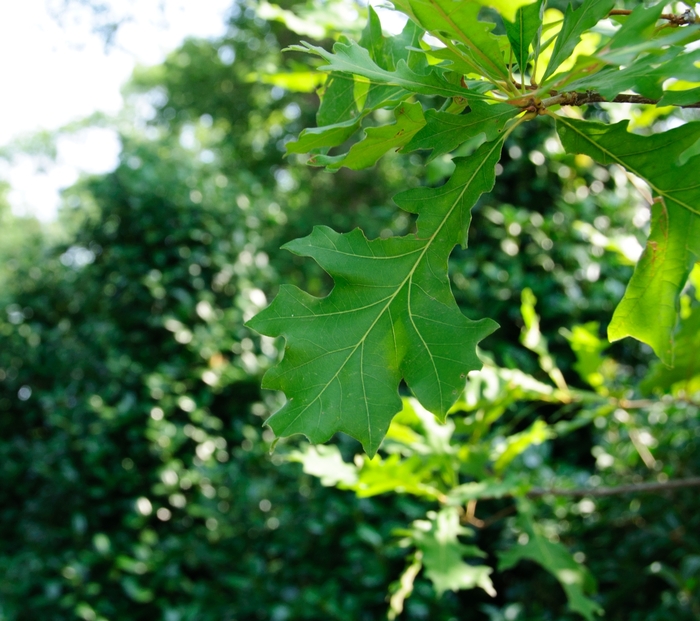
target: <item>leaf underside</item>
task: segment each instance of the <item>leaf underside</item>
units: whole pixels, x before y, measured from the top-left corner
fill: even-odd
[[[342,235],[326,227],[316,227],[310,236],[289,243],[285,247],[298,255],[312,257],[334,278],[335,286],[326,298],[316,298],[292,286],[283,286],[274,302],[247,324],[262,334],[286,339],[284,360],[267,372],[262,384],[266,388],[284,391],[289,401],[267,421],[277,437],[301,433],[317,444],[326,441],[339,430],[359,439],[367,453],[374,456],[394,415],[403,408],[397,389],[402,378],[424,407],[443,418],[463,390],[465,374],[482,366],[476,354],[476,344],[498,326],[490,319],[472,321],[462,314],[451,293],[446,266],[452,247],[465,241],[473,206],[481,194],[492,189],[503,139],[483,144],[470,158],[457,159],[453,178],[439,188],[410,190],[395,197],[399,206],[418,215],[417,233],[399,238],[368,240],[359,229]]]
[[[608,329],[611,342],[629,335],[651,346],[659,358],[668,365],[673,365],[673,337],[678,315],[679,297],[694,264],[700,260],[700,185],[697,174],[700,157],[696,156],[681,164],[681,154],[700,139],[700,122],[694,122],[659,134],[644,136],[628,133],[627,120],[610,126],[602,124],[557,117],[558,133],[567,152],[587,154],[602,165],[619,164],[649,184],[656,198],[652,208],[651,231],[645,248],[622,300],[616,309]]]

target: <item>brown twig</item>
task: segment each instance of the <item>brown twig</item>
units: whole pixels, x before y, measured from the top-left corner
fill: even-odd
[[[638,95],[628,94],[622,94],[618,95],[612,99],[606,99],[597,93],[588,91],[584,93],[574,92],[563,93],[541,100],[540,109],[545,109],[556,105],[565,106],[580,106],[592,103],[621,103],[657,105],[660,100],[643,97]],[[684,105],[678,107],[685,108],[700,108],[700,102]]]
[[[696,23],[698,19],[693,10],[689,10],[680,15],[667,13],[661,14],[660,19],[666,20],[675,25],[684,25]],[[632,10],[618,9],[610,11],[608,15],[611,16],[617,15],[624,16],[632,14]]]
[[[526,493],[526,497],[537,498],[549,495],[559,496],[578,497],[592,496],[593,497],[601,497],[625,494],[663,492],[677,489],[693,487],[700,487],[700,477],[693,477],[691,478],[670,480],[663,482],[652,482],[617,486],[615,487],[581,488],[566,489],[556,488],[549,489],[533,488]]]

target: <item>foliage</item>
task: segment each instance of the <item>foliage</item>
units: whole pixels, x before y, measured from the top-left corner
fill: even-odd
[[[458,306],[472,317],[489,315],[502,326],[482,341],[485,364],[442,424],[415,400],[404,400],[377,455],[371,459],[341,433],[326,447],[281,440],[271,455],[274,436],[259,425],[279,403],[280,395],[259,392],[260,374],[278,359],[280,343],[258,337],[242,325],[276,293],[279,281],[293,283],[317,297],[328,293],[332,281],[315,263],[277,249],[282,241],[306,235],[314,222],[345,231],[360,222],[368,239],[388,239],[412,232],[412,215],[389,206],[389,194],[420,186],[415,172],[424,168],[428,186],[437,186],[454,168],[449,154],[463,135],[462,158],[480,147],[479,129],[496,141],[500,121],[473,125],[471,113],[490,104],[475,98],[466,114],[430,109],[428,96],[419,97],[426,123],[409,141],[421,149],[433,128],[446,130],[434,151],[405,157],[390,150],[370,171],[328,164],[335,174],[298,166],[299,155],[280,156],[311,121],[321,74],[278,50],[297,41],[292,9],[330,38],[339,14],[344,28],[353,20],[334,8],[286,4],[262,22],[250,7],[234,15],[229,35],[215,42],[188,41],[159,67],[138,70],[129,88],[121,164],[112,174],[82,181],[66,192],[61,235],[3,210],[0,234],[2,301],[0,365],[0,573],[0,619],[217,619],[378,619],[389,618],[565,621],[579,617],[568,605],[559,567],[552,576],[526,559],[496,572],[500,562],[519,553],[530,527],[581,581],[571,607],[602,608],[609,619],[695,619],[698,615],[699,502],[692,489],[656,494],[595,497],[598,486],[691,476],[700,470],[694,348],[676,334],[676,367],[648,366],[650,354],[629,338],[610,346],[600,335],[621,296],[647,232],[646,209],[619,169],[562,151],[549,118],[517,126],[505,141],[494,188],[474,205],[467,249],[456,247],[447,261],[449,284]],[[372,159],[396,115],[368,107],[402,91],[368,87],[361,111],[362,81],[337,72],[327,80],[318,123],[325,126],[347,103],[369,132]],[[681,331],[694,336],[698,282],[696,271],[681,298]],[[586,497],[522,496],[552,488],[590,488]],[[428,69],[425,54],[413,49],[408,64],[417,72]],[[364,39],[391,51],[376,22]],[[587,114],[601,122],[616,112],[590,107]],[[341,158],[358,140],[321,156]],[[405,32],[411,47],[420,48],[416,29]],[[657,123],[675,122],[666,110]]]
[[[682,295],[694,264],[700,260],[699,194],[690,172],[697,164],[698,122],[645,135],[629,132],[629,122],[595,122],[586,106],[606,101],[654,105],[676,100],[669,87],[692,90],[698,56],[694,44],[700,35],[696,14],[662,15],[663,4],[616,11],[614,0],[588,0],[562,14],[540,2],[524,2],[499,15],[474,1],[398,0],[393,4],[410,19],[400,35],[384,37],[377,15],[370,7],[368,24],[358,43],[341,37],[331,50],[307,43],[289,48],[321,57],[320,71],[330,72],[315,129],[306,130],[287,148],[294,153],[310,151],[309,164],[329,169],[369,167],[390,150],[430,150],[451,167],[451,176],[442,186],[407,190],[394,198],[400,208],[417,216],[412,231],[403,236],[369,240],[360,230],[340,234],[324,226],[284,246],[295,254],[311,257],[335,280],[331,293],[322,299],[284,284],[274,302],[247,324],[264,335],[286,339],[284,357],[264,376],[263,387],[284,391],[288,402],[266,422],[279,438],[301,433],[314,442],[325,442],[340,430],[359,440],[368,456],[354,474],[333,450],[293,455],[325,481],[363,496],[391,492],[430,498],[442,506],[408,531],[407,546],[414,550],[391,603],[390,617],[399,614],[422,565],[438,593],[477,586],[494,594],[488,566],[463,563],[462,556],[484,556],[480,549],[460,544],[459,504],[463,520],[472,521],[475,500],[506,496],[516,497],[523,546],[504,550],[498,567],[508,569],[524,558],[536,561],[555,575],[566,592],[570,609],[590,620],[602,609],[587,597],[595,592],[595,581],[543,527],[533,521],[532,504],[525,501],[537,479],[507,472],[514,457],[556,436],[565,435],[595,419],[596,413],[623,404],[637,388],[631,378],[614,387],[610,370],[619,368],[596,341],[597,324],[574,327],[567,335],[578,358],[576,368],[591,388],[572,391],[540,332],[531,293],[523,291],[523,344],[538,355],[539,365],[554,385],[538,384],[534,377],[516,376],[531,391],[520,395],[511,385],[503,389],[512,403],[527,397],[578,410],[572,420],[551,426],[540,420],[513,434],[512,422],[502,421],[509,433],[497,445],[482,438],[504,416],[505,408],[483,416],[484,429],[465,418],[468,434],[448,450],[428,440],[418,449],[415,429],[401,427],[407,409],[424,408],[444,423],[448,413],[473,411],[458,401],[465,377],[480,368],[476,345],[494,329],[485,318],[474,322],[459,311],[449,285],[448,260],[456,244],[466,248],[473,206],[496,184],[503,147],[520,126],[544,117],[553,121],[565,152],[605,165],[618,165],[645,182],[654,196],[647,244],[607,330],[611,342],[629,335],[650,346],[664,365],[673,366],[676,348],[683,365],[677,380],[691,381],[696,369],[687,352],[694,338],[695,303]],[[365,121],[382,109],[391,110],[395,122],[377,127]],[[655,462],[645,444],[631,432],[630,438],[646,467]],[[398,390],[402,382],[419,401],[401,406]],[[673,391],[672,380],[658,385],[648,378],[645,386]],[[680,329],[681,300],[690,305]],[[442,432],[449,439],[455,426],[449,422]],[[390,457],[375,456],[380,446]]]

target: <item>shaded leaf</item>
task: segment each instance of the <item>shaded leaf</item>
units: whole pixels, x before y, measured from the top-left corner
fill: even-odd
[[[318,148],[330,147],[337,146],[343,143],[359,128],[360,119],[358,118],[322,127],[304,129],[300,135],[299,139],[286,144],[287,153],[306,153]]]
[[[657,363],[641,384],[641,389],[648,394],[657,388],[663,391],[667,391],[676,385],[683,387],[687,394],[692,394],[700,388],[700,310],[696,307],[690,316],[681,320],[678,331],[675,335],[674,365],[672,369],[665,365]]]
[[[563,545],[552,541],[543,534],[540,526],[533,521],[531,505],[528,501],[519,500],[519,524],[527,537],[526,543],[515,546],[499,554],[498,570],[505,570],[514,566],[522,560],[530,560],[536,562],[556,577],[565,591],[570,609],[580,614],[588,621],[592,621],[602,611],[598,605],[586,596],[595,592],[596,586],[594,578],[584,566],[576,562]]]
[[[557,128],[564,147],[569,153],[585,153],[603,165],[617,163],[648,182],[655,195],[660,199],[652,205],[652,227],[646,247],[637,265],[633,276],[608,328],[608,337],[613,341],[630,335],[650,345],[661,359],[668,364],[673,363],[673,333],[677,320],[678,298],[694,263],[700,259],[700,185],[697,181],[697,156],[680,166],[677,162],[681,153],[700,139],[700,123],[694,122],[653,136],[640,136],[627,132],[627,120],[612,126],[557,117]]]

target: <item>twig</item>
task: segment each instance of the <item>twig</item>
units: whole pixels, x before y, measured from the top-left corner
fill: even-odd
[[[618,95],[612,99],[607,99],[594,92],[587,92],[583,93],[575,92],[567,92],[547,98],[541,100],[540,107],[544,109],[557,105],[564,106],[580,106],[592,103],[616,103],[647,104],[654,105],[658,104],[660,100],[648,98],[632,94],[622,94]],[[683,108],[700,108],[700,102],[679,106]]]
[[[613,487],[585,488],[577,488],[569,489],[555,488],[549,489],[533,488],[526,493],[526,496],[532,498],[539,498],[547,495],[577,497],[586,497],[584,496],[601,497],[633,493],[661,492],[690,487],[700,487],[700,477],[694,477],[690,478],[671,480],[663,482],[654,482],[624,485]]]
[[[695,23],[697,23],[698,19],[693,10],[689,10],[680,15],[667,13],[661,14],[660,19],[666,20],[675,25],[685,25]],[[618,15],[622,16],[631,14],[633,10],[616,9],[609,12],[608,16]]]

